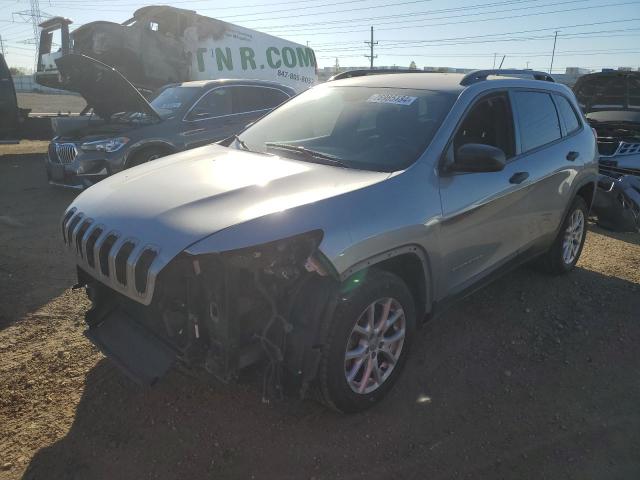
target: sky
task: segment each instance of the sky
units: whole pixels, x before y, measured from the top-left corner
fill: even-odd
[[[316,0],[172,0],[171,5],[298,42],[314,48],[320,67],[333,66],[338,58],[340,66],[368,66],[369,47],[364,43],[370,39],[370,26],[374,27],[375,54],[374,65],[408,67],[413,60],[419,66],[443,66],[465,68],[490,68],[504,59],[503,68],[528,68],[549,71],[555,32],[558,31],[553,73],[564,73],[566,67],[579,67],[593,69],[640,66],[640,0]],[[15,13],[30,10],[30,0],[0,0],[0,31],[8,65],[30,69],[34,64],[33,25]],[[76,25],[98,20],[121,22],[131,17],[135,9],[150,3],[121,0],[40,0],[40,8],[43,19],[49,16],[62,16],[72,19]]]

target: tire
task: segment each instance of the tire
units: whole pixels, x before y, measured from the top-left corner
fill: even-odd
[[[587,205],[582,197],[576,196],[571,205],[560,230],[550,249],[541,257],[540,264],[545,271],[551,274],[557,275],[566,273],[574,268],[580,257],[586,237],[587,229],[587,224],[586,224],[588,212]],[[572,248],[571,255],[566,255],[565,246],[565,239],[572,244]],[[581,219],[582,228],[579,237],[576,232],[576,219]],[[566,236],[571,234],[570,232],[574,232],[572,241]]]
[[[372,268],[356,289],[345,295],[336,308],[329,327],[321,358],[318,378],[320,399],[326,406],[345,413],[351,413],[367,409],[382,399],[394,385],[403,369],[415,329],[415,307],[414,300],[407,286],[397,275]],[[368,312],[374,311],[374,327],[381,327],[385,309],[388,314],[387,330],[380,328],[377,333],[369,331],[367,339],[360,330],[370,326]],[[364,349],[366,353],[357,358],[346,360],[347,350],[353,352]],[[347,370],[353,372],[358,362],[362,362],[350,383],[347,379]],[[354,331],[357,323],[360,327],[358,332]],[[391,341],[402,337],[401,330],[405,331],[402,339]],[[370,374],[365,381],[367,370]],[[395,362],[390,361],[395,355]]]
[[[130,161],[127,164],[127,168],[131,168],[167,155],[169,153],[164,149],[152,147],[153,148],[148,148],[134,154]]]

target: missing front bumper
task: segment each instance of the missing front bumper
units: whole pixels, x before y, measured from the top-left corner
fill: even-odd
[[[142,385],[153,385],[169,370],[176,360],[176,351],[147,329],[141,326],[130,317],[121,308],[117,308],[104,315],[100,321],[90,326],[84,333],[100,350],[106,356],[112,361],[132,379]]]

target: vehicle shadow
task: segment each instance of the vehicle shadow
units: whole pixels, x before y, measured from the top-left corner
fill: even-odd
[[[579,268],[565,277],[549,277],[523,267],[468,298],[441,317],[428,322],[419,334],[405,372],[388,398],[364,414],[340,415],[309,401],[288,400],[261,403],[261,369],[250,370],[237,384],[225,386],[208,384],[175,371],[150,390],[137,387],[103,359],[86,376],[84,392],[76,410],[74,422],[64,438],[34,454],[23,479],[268,478],[631,478],[640,471],[640,412],[636,406],[640,394],[638,344],[640,336],[637,314],[640,310],[640,289],[638,284]]]
[[[59,220],[62,214],[77,192],[52,188],[47,182],[43,159],[46,142],[25,142],[25,145],[17,145],[6,151],[26,151],[27,153],[8,154],[0,155],[0,251],[0,329],[3,329],[22,317],[60,295],[66,288],[74,283],[75,270],[60,238]],[[37,148],[28,147],[35,143]]]
[[[590,231],[627,243],[638,246],[640,246],[640,233],[636,232],[617,232],[603,228],[599,226],[595,223],[590,223],[589,228]]]

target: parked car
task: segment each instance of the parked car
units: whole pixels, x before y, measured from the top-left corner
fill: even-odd
[[[50,183],[82,189],[112,174],[166,155],[219,141],[237,132],[295,94],[292,88],[267,81],[251,80],[226,80],[186,82],[165,86],[149,103],[119,72],[89,57],[71,54],[59,59],[58,63],[65,88],[82,94],[87,102],[85,116],[57,119],[54,124],[56,136],[49,145],[46,167]]]
[[[206,146],[118,174],[80,194],[61,219],[65,242],[76,255],[80,285],[85,285],[94,307],[87,313],[87,336],[134,379],[153,384],[175,361],[206,370],[222,380],[234,379],[241,368],[266,357],[265,385],[296,387],[302,396],[312,391],[327,405],[344,412],[360,411],[381,399],[399,377],[419,325],[457,299],[513,267],[535,258],[551,273],[568,273],[578,261],[587,232],[586,218],[593,199],[597,177],[596,139],[581,115],[570,89],[554,82],[503,77],[514,72],[487,71],[468,74],[402,74],[366,76],[330,82],[305,91],[222,145]]]
[[[574,90],[579,103],[589,123],[596,130],[600,161],[599,160],[601,177],[593,210],[600,225],[609,229],[625,231],[640,231],[640,72],[607,71],[583,76],[577,81]]]

